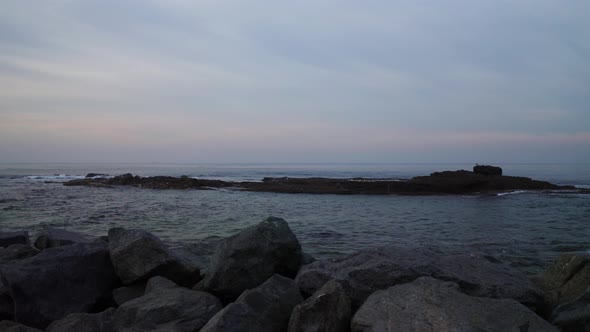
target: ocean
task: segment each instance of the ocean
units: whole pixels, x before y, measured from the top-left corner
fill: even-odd
[[[152,232],[175,248],[204,240],[231,235],[270,216],[286,219],[306,252],[319,259],[337,257],[363,249],[382,245],[415,246],[433,246],[446,253],[467,253],[491,255],[529,274],[538,273],[563,252],[590,250],[590,195],[556,191],[550,192],[515,191],[491,195],[435,195],[431,196],[321,195],[244,192],[227,190],[156,190],[127,187],[112,188],[66,187],[61,182],[83,177],[88,173],[151,175],[187,176],[210,179],[259,181],[264,177],[321,177],[348,178],[355,177],[404,179],[443,170],[471,169],[474,165],[465,164],[0,164],[0,231],[28,230],[33,237],[45,226],[53,226],[95,235],[105,235],[110,227],[141,228]],[[590,189],[590,164],[499,164],[507,175],[521,176]]]

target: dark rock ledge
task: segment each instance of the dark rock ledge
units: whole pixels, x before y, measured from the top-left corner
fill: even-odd
[[[449,255],[425,248],[382,247],[366,250],[338,259],[316,261],[308,264],[297,238],[283,219],[271,217],[215,244],[209,266],[195,266],[191,263],[208,261],[181,255],[170,249],[153,234],[141,230],[111,229],[107,237],[95,238],[72,232],[45,231],[41,236],[47,239],[68,239],[37,250],[20,239],[0,252],[0,331],[46,331],[50,332],[199,331],[308,331],[559,331],[590,331],[590,255],[586,253],[569,253],[562,256],[545,272],[532,280],[489,256],[467,255]],[[203,277],[199,271],[208,271]]]
[[[126,174],[110,178],[89,178],[72,180],[64,183],[65,186],[87,186],[98,187],[129,186],[154,189],[208,189],[223,188],[239,190],[263,192],[290,193],[325,194],[361,194],[384,195],[395,194],[410,195],[449,194],[471,194],[500,192],[514,190],[576,190],[575,186],[560,186],[548,182],[535,180],[525,177],[503,176],[501,167],[483,166],[474,166],[474,172],[462,170],[454,171],[435,172],[427,176],[420,176],[407,180],[354,178],[344,179],[322,178],[265,178],[260,182],[240,182],[200,179],[194,179],[186,176],[178,177],[163,176],[143,177]]]

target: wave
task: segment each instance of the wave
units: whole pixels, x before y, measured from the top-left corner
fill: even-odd
[[[522,194],[530,192],[526,190],[515,190],[517,191],[505,192],[501,193],[497,193],[497,196],[503,196],[507,195]]]
[[[59,174],[55,174],[53,175],[35,175],[27,176],[24,178],[31,180],[66,180],[81,179],[85,178],[85,176],[77,175]]]

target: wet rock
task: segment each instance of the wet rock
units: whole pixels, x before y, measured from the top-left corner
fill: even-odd
[[[93,314],[85,313],[77,313],[71,314],[60,320],[52,322],[47,328],[45,332],[78,332],[82,331],[87,332],[113,332],[113,317],[115,312],[115,308],[110,308],[102,312]]]
[[[511,298],[534,308],[538,305],[541,299],[541,294],[538,288],[525,276],[505,265],[491,262],[484,257],[468,255],[443,255],[427,248],[409,248],[381,247],[367,250],[339,259],[318,261],[302,267],[297,276],[296,281],[304,295],[309,296],[319,289],[328,281],[333,279],[340,282],[353,303],[353,309],[358,307],[370,294],[377,290],[388,288],[395,285],[412,281],[423,276],[433,276],[440,279],[457,282],[467,294],[477,296],[499,298]]]
[[[111,290],[119,281],[113,269],[106,244],[99,242],[92,243],[80,243],[67,246],[47,249],[33,257],[21,260],[16,264],[8,264],[0,265],[0,274],[14,304],[15,314],[15,321],[35,327],[43,328],[52,321],[60,319],[71,313],[86,312],[90,310],[105,297],[110,294]]]
[[[234,299],[240,295],[244,290],[253,288],[259,285],[275,274],[279,274],[288,277],[294,277],[301,263],[302,257],[301,246],[285,220],[278,218],[271,217],[258,224],[250,227],[224,240],[217,248],[211,260],[208,272],[200,287],[221,297],[225,301]]]
[[[495,299],[469,296],[461,292],[459,287],[456,283],[443,281],[428,277],[422,277],[413,282],[378,291],[371,295],[355,314],[351,323],[352,332],[371,331],[375,332],[388,331],[492,331],[559,331],[526,307],[516,301],[508,299]]]
[[[339,283],[335,281],[329,281],[319,290],[303,302],[295,307],[290,318],[288,332],[344,332],[349,331],[351,315],[351,305],[350,300]]]
[[[115,303],[119,306],[123,305],[122,304],[139,297],[143,296],[145,291],[145,283],[138,283],[127,286],[121,287],[113,290],[113,299]]]
[[[581,253],[570,253],[561,255],[548,269],[537,278],[537,282],[545,293],[543,313],[548,315],[558,306],[573,301],[586,293],[587,289],[590,288],[590,253],[579,252]]]
[[[302,255],[302,260],[301,265],[305,265],[310,264],[316,261],[316,259],[311,255],[307,253],[303,252]]]
[[[221,301],[211,294],[179,287],[172,282],[161,277],[154,277],[149,280],[146,289],[146,294],[140,297],[127,302],[120,306],[115,313],[114,323],[116,331],[174,331],[178,332],[185,331],[198,331],[214,315],[223,308]]]
[[[590,289],[589,287],[585,294],[574,300],[568,303],[563,304],[556,308],[551,317],[551,322],[558,326],[565,332],[590,332]]]
[[[108,231],[109,237],[109,244],[111,258],[117,274],[121,279],[124,284],[130,284],[150,278],[154,276],[163,276],[183,286],[191,286],[200,280],[200,272],[198,267],[176,255],[158,238],[151,233],[141,230],[127,230],[123,228],[113,228]]]
[[[24,325],[20,324],[16,322],[7,320],[2,320],[4,321],[0,321],[0,331],[5,332],[42,332],[41,330]]]
[[[477,174],[488,175],[502,175],[502,168],[494,166],[484,165],[477,165],[473,167],[473,172]]]
[[[37,249],[42,250],[49,248],[56,247],[78,243],[89,243],[95,240],[86,235],[80,233],[69,231],[64,229],[60,229],[52,227],[47,227],[43,229],[43,230],[35,241],[34,245]]]
[[[39,250],[34,248],[29,245],[21,244],[14,244],[4,248],[0,248],[0,263],[4,263],[8,262],[22,259],[34,256],[40,252]]]
[[[29,235],[27,231],[19,231],[15,232],[0,232],[0,247],[7,247],[14,244],[23,244],[28,245],[30,244]]]
[[[284,331],[287,329],[290,316],[293,308],[303,300],[296,285],[292,279],[286,278],[279,275],[274,275],[260,286],[246,291],[235,301],[216,314],[199,332],[244,331]]]

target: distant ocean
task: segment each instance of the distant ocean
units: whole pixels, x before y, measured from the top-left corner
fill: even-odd
[[[387,244],[406,246],[429,245],[451,253],[470,253],[491,255],[529,273],[537,273],[562,252],[590,250],[590,195],[561,192],[508,192],[492,196],[349,196],[242,192],[225,190],[152,190],[127,187],[115,188],[65,187],[60,182],[83,177],[90,172],[114,175],[129,173],[145,176],[164,175],[243,181],[258,181],[265,177],[322,177],[345,178],[355,177],[404,179],[444,170],[471,169],[472,164],[95,164],[0,164],[0,227],[1,231],[28,230],[33,236],[44,226],[49,225],[103,236],[111,226],[146,229],[156,234],[172,246],[182,246],[212,237],[230,235],[271,215],[286,219],[302,244],[304,250],[317,258],[336,257],[362,249]],[[590,164],[499,164],[507,175],[522,176],[590,189]]]

